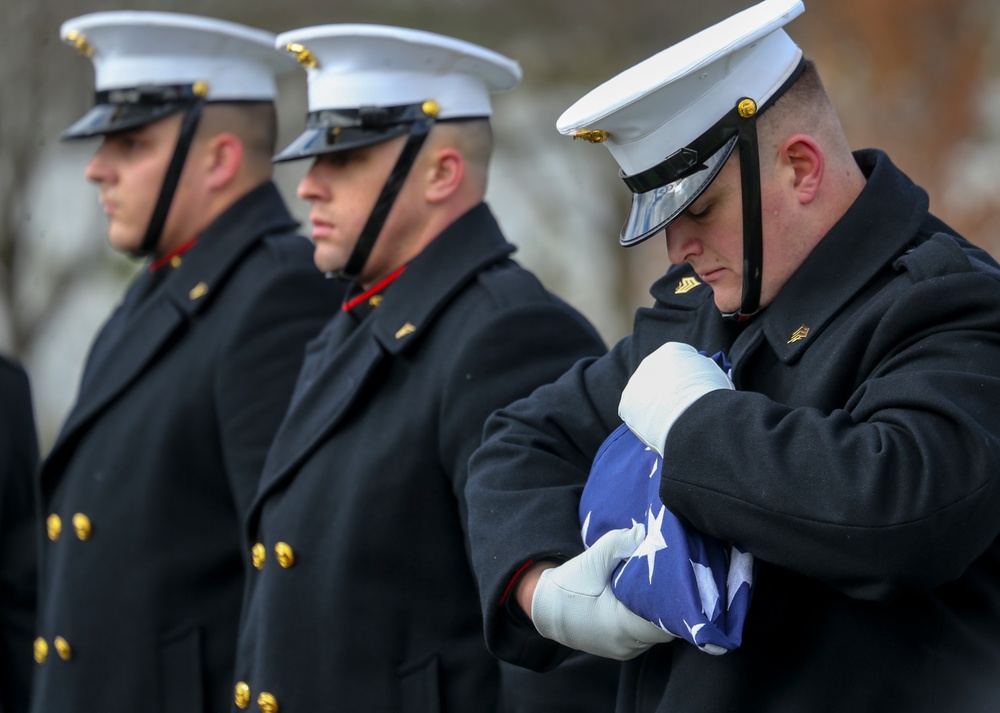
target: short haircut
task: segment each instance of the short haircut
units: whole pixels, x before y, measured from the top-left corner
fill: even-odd
[[[198,138],[204,138],[227,132],[236,135],[243,143],[246,154],[256,159],[265,159],[269,162],[275,151],[277,139],[277,114],[273,102],[214,102],[206,105],[198,129]]]

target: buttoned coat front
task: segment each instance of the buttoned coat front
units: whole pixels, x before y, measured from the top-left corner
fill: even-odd
[[[869,181],[856,202],[813,251],[769,306],[747,323],[721,319],[708,286],[696,285],[691,267],[681,265],[652,287],[656,306],[638,311],[634,331],[604,358],[580,364],[556,383],[501,412],[487,425],[484,445],[472,458],[469,477],[470,539],[483,596],[490,646],[501,657],[543,669],[565,650],[507,614],[500,602],[512,577],[526,560],[571,557],[580,551],[577,506],[592,458],[606,436],[621,423],[616,412],[623,388],[642,359],[668,340],[688,343],[710,355],[723,350],[732,360],[735,389],[708,393],[676,420],[667,437],[660,488],[662,503],[694,527],[755,555],[759,568],[739,650],[713,657],[680,640],[657,646],[623,666],[620,713],[827,712],[992,713],[1000,707],[1000,267],[927,212],[927,196],[879,152],[861,152],[856,156]]]
[[[37,578],[37,514],[34,506],[33,485],[38,458],[38,448],[29,381],[25,372],[20,366],[0,357],[0,713],[20,713],[27,710],[32,667],[30,654],[35,622]]]
[[[385,291],[383,301],[360,322],[348,312],[336,316],[310,348],[290,410],[276,437],[249,520],[249,534],[258,547],[259,570],[252,575],[238,654],[236,698],[240,705],[276,704],[282,713],[496,711],[502,694],[525,698],[524,704],[508,701],[502,710],[553,710],[553,688],[570,711],[611,710],[618,676],[612,663],[591,658],[564,679],[510,670],[503,674],[485,646],[476,590],[467,557],[464,488],[469,454],[480,442],[483,422],[492,411],[556,378],[579,358],[604,352],[600,338],[580,315],[545,290],[533,276],[508,258],[513,249],[503,238],[488,208],[482,203],[441,233]],[[501,695],[501,674],[513,677]]]
[[[310,242],[294,233],[295,226],[273,184],[265,184],[242,198],[211,224],[174,266],[140,276],[98,336],[85,367],[78,398],[40,472],[41,501],[47,527],[43,550],[33,711],[40,713],[218,712],[229,708],[235,640],[247,561],[241,527],[273,434],[286,408],[307,341],[316,335],[339,303],[343,290],[313,267]]]

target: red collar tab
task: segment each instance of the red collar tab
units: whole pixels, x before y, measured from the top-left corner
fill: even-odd
[[[192,238],[176,248],[158,258],[150,263],[149,268],[150,272],[155,272],[169,264],[176,269],[180,264],[180,256],[193,248],[197,241],[197,236]]]
[[[351,310],[360,304],[367,302],[398,278],[406,269],[406,265],[403,265],[378,283],[362,293],[342,303],[342,311],[347,312]]]

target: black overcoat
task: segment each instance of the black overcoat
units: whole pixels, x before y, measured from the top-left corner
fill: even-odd
[[[28,693],[32,672],[31,649],[34,636],[37,580],[37,521],[33,495],[33,481],[38,459],[38,447],[29,382],[23,368],[0,357],[0,713],[21,713],[28,710]]]
[[[496,711],[500,665],[486,650],[476,588],[467,557],[464,490],[468,457],[481,440],[482,426],[490,412],[557,378],[579,358],[605,352],[602,342],[587,322],[508,257],[512,251],[485,204],[478,205],[435,238],[382,295],[381,304],[360,321],[347,311],[337,316],[309,348],[291,408],[274,441],[248,523],[250,536],[258,544],[260,570],[252,574],[237,662],[238,697],[252,708],[272,696],[282,713]],[[611,710],[617,678],[614,668],[595,658],[585,662],[578,676],[527,677],[511,669],[513,695],[529,700],[555,687],[571,696],[569,711]]]
[[[490,645],[498,655],[541,669],[559,657],[559,648],[510,616],[497,604],[516,569],[527,559],[571,556],[580,550],[577,502],[592,459],[603,439],[620,423],[616,410],[623,386],[642,358],[667,341],[683,341],[712,354],[723,349],[733,360],[736,392],[712,392],[693,404],[672,426],[665,449],[661,495],[665,505],[703,532],[728,540],[757,556],[760,566],[740,650],[714,658],[678,640],[624,664],[619,710],[668,713],[767,712],[994,712],[1000,709],[1000,275],[996,263],[927,213],[927,197],[879,152],[860,152],[857,159],[870,180],[859,198],[763,312],[744,326],[721,319],[707,286],[685,291],[693,272],[683,265],[654,285],[655,307],[638,311],[633,333],[603,358],[583,365],[490,420],[484,445],[473,457],[469,482],[470,539],[483,596]]]
[[[141,275],[98,336],[85,367],[78,398],[40,472],[40,489],[46,528],[41,571],[34,710],[38,713],[216,712],[229,709],[234,649],[247,560],[241,521],[254,494],[266,451],[287,406],[307,341],[316,335],[340,303],[343,288],[322,276],[312,263],[310,242],[294,233],[295,224],[270,182],[247,194],[211,224],[175,267]]]

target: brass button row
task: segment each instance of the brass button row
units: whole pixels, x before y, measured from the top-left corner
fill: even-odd
[[[240,681],[235,685],[234,692],[234,700],[235,704],[240,710],[244,710],[249,707],[251,698],[251,690],[247,683]],[[278,703],[276,699],[272,694],[265,692],[261,692],[257,698],[257,704],[261,713],[278,713],[279,709]]]
[[[35,639],[33,647],[34,651],[34,659],[39,664],[44,664],[48,658],[49,650],[49,644],[42,636]],[[70,645],[64,637],[60,636],[56,636],[52,643],[58,656],[65,661],[69,661],[72,657],[72,650]]]
[[[283,568],[291,568],[295,562],[295,554],[291,546],[284,542],[278,542],[274,549],[278,564]],[[251,550],[253,566],[259,570],[263,569],[266,559],[266,547],[261,543],[255,543]]]
[[[72,518],[72,525],[77,538],[82,541],[90,539],[93,529],[90,519],[85,515],[81,513],[75,513]],[[59,515],[54,513],[49,515],[46,521],[46,528],[49,539],[53,541],[58,541],[62,533],[62,521]]]

